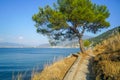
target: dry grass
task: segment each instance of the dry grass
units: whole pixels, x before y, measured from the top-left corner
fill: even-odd
[[[12,77],[12,80],[23,80],[23,76],[22,73],[18,73],[15,77],[13,73]]]
[[[101,44],[97,45],[94,49],[94,53],[97,55],[94,60],[93,70],[95,71],[96,79],[97,80],[120,80],[120,34],[115,35],[117,36],[113,36],[106,40],[104,40]]]
[[[96,55],[99,54],[103,53],[107,53],[115,51],[120,50],[120,35],[119,32],[116,36],[112,36],[108,39],[105,40],[101,43],[95,46],[93,50]]]
[[[41,73],[35,73],[32,78],[32,80],[62,80],[66,72],[70,67],[76,59],[76,57],[72,56],[67,58],[66,58],[52,64],[53,65],[48,66],[47,65]]]
[[[103,65],[101,67],[105,73],[104,74],[108,76],[111,76],[112,78],[112,75],[118,76],[116,75],[120,74],[120,62],[114,62],[106,60],[102,61],[98,64]]]

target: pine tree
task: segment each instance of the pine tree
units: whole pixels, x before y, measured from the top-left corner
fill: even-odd
[[[79,39],[80,49],[83,54],[85,51],[82,40],[82,37],[85,31],[86,31],[90,32],[95,33],[100,30],[100,29],[109,27],[110,23],[107,21],[106,20],[109,16],[110,14],[106,6],[104,5],[98,5],[94,3],[91,2],[91,0],[57,0],[57,4],[54,4],[53,7],[51,7],[48,5],[43,8],[39,8],[39,12],[36,14],[34,14],[32,18],[36,23],[35,25],[37,29],[37,32],[43,34],[43,35],[47,35],[49,39],[55,43],[57,43],[57,41],[71,40],[75,38],[77,38]]]

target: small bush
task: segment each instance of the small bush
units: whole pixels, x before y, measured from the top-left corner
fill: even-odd
[[[84,40],[84,45],[85,47],[89,47],[91,43],[89,40]]]

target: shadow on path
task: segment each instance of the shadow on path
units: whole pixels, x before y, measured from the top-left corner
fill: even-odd
[[[87,77],[86,75],[86,80],[95,80],[95,78],[94,73],[92,69],[93,61],[94,57],[92,55],[90,59],[89,57],[88,69],[88,73],[86,73]]]

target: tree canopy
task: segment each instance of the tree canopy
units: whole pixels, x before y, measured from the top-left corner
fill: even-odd
[[[104,5],[98,5],[94,3],[91,2],[91,0],[57,0],[57,1],[56,5],[54,2],[53,7],[51,7],[48,5],[43,8],[39,8],[39,12],[33,15],[32,19],[37,23],[35,25],[37,29],[37,32],[43,34],[43,35],[47,35],[49,38],[53,40],[53,42],[58,40],[61,41],[61,40],[63,41],[67,39],[70,40],[77,37],[78,39],[82,38],[84,32],[86,31],[90,32],[95,33],[101,29],[104,28],[108,27],[110,25],[108,21],[106,21],[110,14],[106,6]]]

